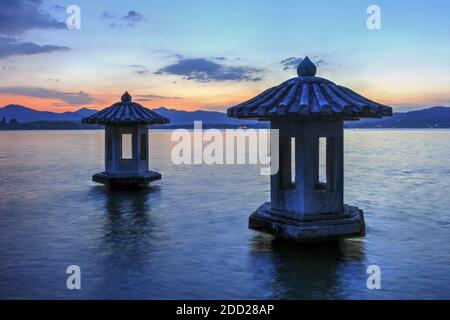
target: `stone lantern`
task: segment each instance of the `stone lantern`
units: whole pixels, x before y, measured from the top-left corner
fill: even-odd
[[[343,204],[344,168],[343,121],[364,118],[380,118],[384,116],[392,116],[392,108],[372,101],[348,89],[323,78],[316,77],[316,67],[306,56],[297,68],[298,76],[286,81],[278,86],[269,89],[249,100],[228,109],[228,116],[234,118],[268,120],[272,129],[279,129],[279,171],[271,177],[271,201],[263,204],[249,217],[249,228],[269,233],[279,237],[302,241],[325,240],[359,236],[364,236],[365,230],[363,211],[357,207]]]
[[[132,101],[131,95],[126,91],[122,96],[120,101],[88,117],[82,119],[82,123],[105,125],[105,171],[92,176],[92,181],[104,184],[111,187],[122,186],[138,186],[147,185],[149,182],[161,179],[161,174],[157,172],[149,170],[148,159],[148,125],[170,123],[168,119],[141,105]]]

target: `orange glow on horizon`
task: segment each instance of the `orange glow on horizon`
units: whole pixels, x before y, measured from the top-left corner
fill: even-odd
[[[59,113],[70,111],[75,111],[84,107],[92,109],[100,110],[113,104],[119,101],[119,99],[110,97],[96,98],[97,102],[91,104],[79,105],[69,105],[59,99],[47,98],[41,98],[9,95],[7,96],[0,96],[0,108],[12,104],[21,105],[39,111],[47,111]],[[190,111],[201,110],[212,110],[223,109],[224,112],[227,107],[232,106],[246,100],[251,97],[245,97],[239,98],[233,97],[233,99],[228,100],[224,97],[214,99],[207,99],[197,98],[193,99],[189,98],[171,99],[153,99],[150,101],[142,101],[137,98],[132,100],[148,108],[152,109],[160,107],[165,107],[171,109]]]
[[[133,101],[137,102],[148,108],[154,109],[160,107],[188,111],[202,110],[219,111],[225,112],[228,107],[235,105],[247,100],[261,92],[259,91],[248,90],[247,94],[238,94],[231,96],[216,94],[208,91],[204,96],[199,94],[195,97],[165,98],[152,99],[148,101],[141,100],[137,97],[133,97]],[[118,101],[121,94],[113,94],[93,95],[95,102],[83,105],[69,105],[60,99],[48,98],[41,98],[11,95],[4,95],[0,96],[0,107],[12,104],[18,104],[35,110],[55,112],[60,113],[70,111],[75,111],[84,107],[99,110],[109,106]],[[447,95],[443,93],[423,93],[407,94],[395,93],[391,90],[385,92],[381,88],[373,89],[364,88],[356,91],[360,94],[374,101],[387,105],[422,105],[426,106],[441,105],[445,104],[449,99]],[[118,92],[121,90],[112,90]]]

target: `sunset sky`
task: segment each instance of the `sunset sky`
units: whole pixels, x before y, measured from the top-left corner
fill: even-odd
[[[436,105],[450,106],[450,0],[416,1],[320,1],[213,0],[145,1],[102,1],[82,0],[76,1],[0,0],[0,107],[11,103],[20,104],[37,109],[59,112],[75,110],[84,107],[99,109],[118,101],[123,91],[128,90],[135,100],[150,108],[162,106],[178,109],[193,110],[200,109],[221,111],[289,78],[296,76],[295,64],[307,54],[318,66],[318,75],[350,88],[372,99],[403,111]],[[369,30],[366,26],[367,6],[377,4],[381,10],[381,30]],[[73,3],[81,8],[81,29],[69,30],[65,23],[68,16],[65,9]]]

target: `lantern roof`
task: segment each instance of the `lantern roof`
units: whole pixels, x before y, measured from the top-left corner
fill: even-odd
[[[228,116],[235,118],[259,119],[268,120],[276,118],[323,119],[329,118],[334,119],[380,118],[384,116],[392,116],[392,108],[376,102],[362,96],[348,88],[336,84],[326,79],[316,76],[317,69],[313,62],[306,56],[297,67],[297,72],[298,76],[288,80],[275,87],[270,88],[251,99],[228,109]]]
[[[90,116],[83,118],[81,122],[91,124],[118,125],[141,124],[163,124],[171,122],[168,118],[162,116],[138,103],[132,101],[132,96],[126,91],[122,96],[120,102],[115,103],[109,107],[105,108],[98,112]]]

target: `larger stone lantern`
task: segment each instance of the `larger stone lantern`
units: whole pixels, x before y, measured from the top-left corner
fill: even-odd
[[[82,119],[82,123],[105,125],[105,171],[92,176],[92,181],[104,184],[111,187],[126,186],[143,186],[154,180],[161,180],[161,174],[157,172],[149,170],[148,151],[148,125],[170,123],[168,119],[141,105],[132,101],[131,95],[126,91],[122,96],[120,101],[88,117]]]
[[[392,108],[372,101],[348,89],[323,78],[316,77],[316,66],[306,57],[299,65],[297,69],[298,76],[267,90],[245,102],[228,109],[228,116],[234,118],[268,120],[272,129],[279,129],[279,171],[271,177],[271,201],[260,206],[249,218],[249,228],[269,233],[279,237],[304,241],[333,239],[347,237],[364,236],[365,230],[363,211],[357,207],[343,204],[344,170],[343,121],[364,118],[379,118],[392,115]]]

